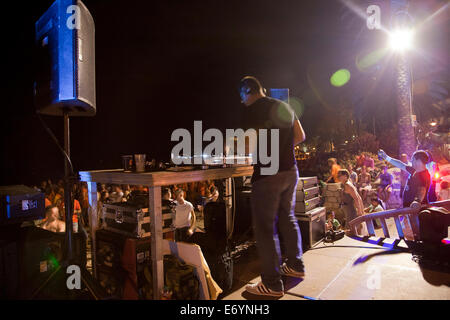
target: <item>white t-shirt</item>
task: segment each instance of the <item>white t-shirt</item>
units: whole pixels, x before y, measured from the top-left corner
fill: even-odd
[[[123,192],[113,192],[109,195],[109,199],[113,202],[122,202],[123,196],[124,196]]]
[[[183,204],[179,204],[175,200],[176,205],[175,210],[175,218],[174,227],[178,229],[186,227],[190,227],[191,223],[191,217],[192,219],[191,211],[194,209],[192,204],[189,202],[185,200]]]

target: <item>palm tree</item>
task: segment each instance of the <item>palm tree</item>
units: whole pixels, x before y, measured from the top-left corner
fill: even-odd
[[[354,102],[358,107],[360,116],[369,115],[368,119],[375,120],[375,116],[386,114],[393,115],[392,110],[384,110],[380,107],[388,103],[386,98],[395,94],[395,107],[398,128],[399,154],[405,153],[410,156],[416,149],[416,143],[413,119],[413,98],[419,98],[420,104],[415,104],[414,112],[420,115],[422,121],[432,114],[431,107],[438,101],[443,101],[448,94],[448,90],[444,87],[449,83],[438,81],[442,74],[448,74],[448,67],[431,59],[418,58],[410,53],[389,54],[388,50],[378,48],[361,58],[362,73],[354,82],[352,93]],[[381,0],[375,1],[363,0],[359,1],[343,0],[344,4],[341,17],[348,30],[355,33],[354,47],[368,47],[375,42],[378,36],[385,36],[383,32],[369,30],[366,25],[366,8],[370,5],[376,3],[382,5],[382,13],[385,27],[388,26],[391,30],[399,26],[408,26],[412,25],[410,2],[406,0]],[[412,77],[413,73],[415,82],[427,81],[426,90],[418,91],[416,96],[413,90],[414,86]],[[418,63],[413,63],[415,57]],[[430,70],[435,70],[431,74]]]

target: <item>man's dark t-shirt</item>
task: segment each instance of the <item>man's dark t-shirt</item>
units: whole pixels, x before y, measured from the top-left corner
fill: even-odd
[[[411,166],[406,166],[406,170],[410,175],[407,181],[403,194],[403,207],[409,207],[413,201],[414,201],[418,194],[419,188],[424,187],[426,191],[425,196],[421,203],[425,204],[428,203],[427,195],[430,184],[430,173],[426,170],[420,172],[416,172]]]
[[[273,161],[273,155],[271,155],[271,133],[270,129],[279,129],[279,172],[292,169],[296,164],[293,141],[294,137],[294,133],[293,129],[294,121],[298,119],[293,110],[287,103],[270,97],[263,97],[254,102],[253,104],[245,108],[244,114],[243,129],[245,130],[253,128],[258,132],[259,129],[267,129],[267,152]],[[271,167],[272,163],[264,164],[260,164],[259,148],[259,137],[257,146],[258,154],[258,163],[254,164],[254,172],[252,178],[252,182],[266,177],[268,175],[261,175],[261,168],[267,167]]]

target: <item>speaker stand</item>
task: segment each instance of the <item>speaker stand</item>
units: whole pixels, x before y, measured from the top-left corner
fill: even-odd
[[[66,274],[67,267],[75,264],[73,252],[73,200],[72,193],[73,185],[77,178],[74,173],[72,165],[69,161],[70,157],[70,121],[68,112],[64,111],[63,115],[64,123],[64,150],[68,156],[65,158],[64,169],[65,173],[64,178],[64,196],[65,218],[65,246],[66,244],[64,259],[61,264],[43,283],[32,295],[30,299],[33,299],[53,281],[63,281],[60,279],[66,279],[68,275]],[[107,295],[97,281],[86,268],[85,266],[79,266],[81,281],[88,290],[91,297],[97,300],[101,299]],[[76,289],[70,290],[70,296],[75,299],[76,295]],[[67,286],[66,281],[64,283],[59,285]],[[61,273],[65,273],[65,275],[61,275]]]

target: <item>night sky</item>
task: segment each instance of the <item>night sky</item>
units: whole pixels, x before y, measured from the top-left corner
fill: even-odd
[[[340,18],[340,1],[321,0],[307,1],[140,1],[84,0],[94,19],[96,28],[96,72],[97,116],[88,118],[71,118],[72,160],[76,170],[120,168],[120,155],[145,152],[149,158],[168,160],[171,148],[170,135],[175,128],[193,129],[193,120],[202,120],[204,129],[213,127],[221,129],[239,127],[238,120],[243,107],[240,103],[237,88],[239,80],[245,75],[253,75],[259,78],[266,88],[289,87],[292,96],[301,97],[305,102],[305,111],[301,118],[307,133],[312,132],[323,107],[312,96],[307,80],[307,70],[312,66],[324,66],[323,77],[328,80],[332,72],[346,65],[354,36],[344,31]],[[37,183],[44,178],[56,178],[63,176],[63,158],[41,125],[34,113],[32,94],[34,61],[32,52],[34,37],[34,23],[53,1],[14,2],[2,15],[3,47],[7,54],[2,70],[7,85],[2,87],[2,92],[1,185]],[[45,121],[63,143],[62,118],[45,116]]]

